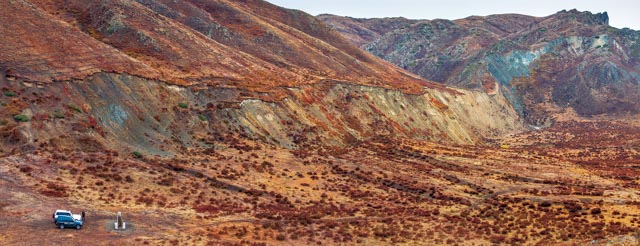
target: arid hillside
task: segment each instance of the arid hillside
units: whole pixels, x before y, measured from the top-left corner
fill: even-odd
[[[47,82],[83,78],[97,72],[125,73],[147,78],[158,79],[175,85],[210,85],[248,88],[265,91],[280,86],[293,86],[312,83],[325,79],[341,80],[373,85],[381,85],[410,89],[427,83],[417,79],[413,75],[377,59],[373,56],[354,47],[315,18],[302,12],[280,8],[263,1],[162,1],[84,1],[42,0],[36,1],[13,0],[4,2],[1,15],[2,21],[1,60],[9,75],[39,82]]]
[[[7,245],[46,244],[52,241],[85,242],[92,239],[102,244],[201,245],[304,245],[316,244],[383,245],[400,244],[459,245],[633,245],[638,243],[637,227],[640,220],[637,174],[639,151],[637,144],[640,128],[623,123],[566,121],[546,130],[508,136],[483,146],[446,144],[403,138],[378,138],[360,142],[347,148],[311,146],[295,151],[240,138],[228,138],[210,147],[189,147],[172,157],[157,157],[146,154],[139,158],[112,151],[72,151],[49,147],[26,153],[6,156],[0,159],[0,209],[1,241]],[[84,228],[61,230],[54,227],[50,215],[54,208],[65,208],[77,212],[88,211],[88,218]],[[128,227],[126,231],[114,231],[112,225],[116,211],[122,211]]]
[[[636,172],[640,131],[632,114],[619,119],[582,119],[570,108],[547,129],[528,128],[506,89],[485,90],[454,88],[425,80],[361,49],[313,16],[257,0],[118,0],[114,1],[48,0],[8,0],[0,3],[0,234],[0,245],[45,245],[55,243],[114,245],[496,245],[602,244],[608,242],[636,243],[640,217]],[[82,230],[56,228],[51,217],[56,208],[88,213]],[[395,19],[388,25],[368,28],[374,37],[413,21]],[[128,229],[119,232],[113,229],[116,211],[122,213]],[[530,18],[513,15],[510,21],[528,22]]]

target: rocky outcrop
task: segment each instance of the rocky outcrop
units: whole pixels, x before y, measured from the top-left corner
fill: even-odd
[[[455,21],[439,20],[427,20],[417,21],[409,26],[387,31],[362,47],[371,53],[428,79],[455,86],[482,90],[492,94],[499,86],[515,108],[532,124],[542,124],[554,115],[570,109],[585,117],[602,114],[611,115],[637,113],[640,90],[640,69],[638,32],[627,29],[618,29],[608,26],[607,12],[595,14],[571,10],[561,11],[551,16],[539,18],[519,15],[496,15],[484,17],[474,16]],[[332,25],[339,19],[339,24],[349,23],[349,18],[337,18],[323,18]],[[354,32],[345,32],[348,37]],[[356,19],[351,23],[362,23]]]

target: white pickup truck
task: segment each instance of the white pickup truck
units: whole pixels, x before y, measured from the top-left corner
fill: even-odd
[[[58,222],[57,221],[58,216],[62,216],[60,215],[66,216],[70,216],[75,220],[82,221],[82,217],[81,214],[74,214],[69,210],[56,210],[52,216],[54,223]]]

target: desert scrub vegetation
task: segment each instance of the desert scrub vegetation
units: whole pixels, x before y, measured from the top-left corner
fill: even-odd
[[[142,158],[143,155],[141,155],[143,154],[137,151],[133,151],[135,152],[132,152],[132,156],[135,158]]]
[[[66,186],[58,184],[52,183],[47,183],[46,188],[41,190],[41,194],[52,197],[68,197],[67,188]]]
[[[17,114],[19,115],[15,115],[14,118],[16,121],[23,122],[28,122],[30,120],[28,116],[21,114]]]
[[[78,106],[73,104],[69,104],[66,106],[70,109],[79,113],[83,113],[83,110]]]
[[[28,175],[30,175],[30,174],[33,170],[34,169],[30,166],[25,165],[20,167],[19,166],[19,171]]]
[[[65,118],[65,115],[63,113],[56,111],[55,110],[52,114],[54,118],[61,119]]]
[[[178,106],[181,108],[188,108],[188,104],[184,103],[185,102],[182,102],[178,103]]]

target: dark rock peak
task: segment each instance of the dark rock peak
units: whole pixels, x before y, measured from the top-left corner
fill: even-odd
[[[572,18],[582,23],[594,25],[609,25],[609,19],[608,15],[606,11],[605,12],[593,14],[589,11],[579,11],[576,9],[572,9],[568,11],[566,10],[559,11],[556,15],[558,16]]]

